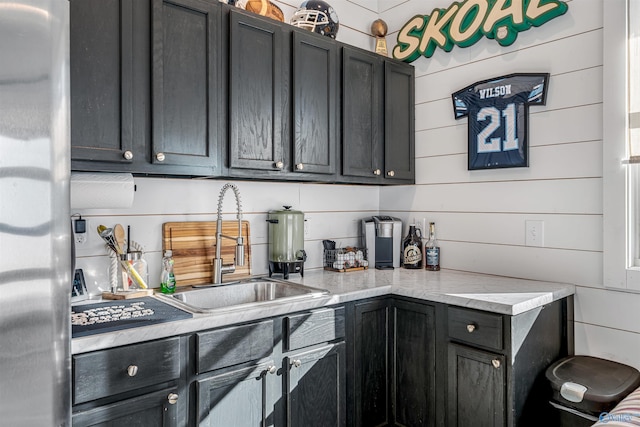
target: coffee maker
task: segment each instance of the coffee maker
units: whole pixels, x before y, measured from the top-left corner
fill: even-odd
[[[400,219],[388,216],[375,216],[362,219],[361,226],[361,245],[367,249],[368,263],[378,269],[391,269],[400,267],[400,259],[402,236],[402,223]]]

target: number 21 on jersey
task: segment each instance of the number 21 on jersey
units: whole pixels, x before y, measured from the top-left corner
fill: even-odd
[[[485,126],[477,135],[477,153],[485,153],[516,150],[520,147],[517,135],[516,106],[514,103],[510,103],[501,111],[497,108],[493,106],[483,108],[477,113],[476,118],[477,122],[486,122]],[[504,135],[504,139],[500,137],[493,136],[497,132]],[[503,129],[503,132],[499,131]]]

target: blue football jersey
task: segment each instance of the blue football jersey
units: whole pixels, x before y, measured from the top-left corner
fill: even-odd
[[[468,170],[528,166],[528,105],[533,104],[545,105],[549,74],[514,74],[475,83],[457,92],[452,95],[455,118],[468,117]]]

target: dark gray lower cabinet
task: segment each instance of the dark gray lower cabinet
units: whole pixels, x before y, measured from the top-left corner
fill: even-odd
[[[544,373],[550,364],[568,354],[572,347],[571,324],[566,313],[571,309],[571,299],[565,299],[513,316],[400,297],[394,297],[355,302],[347,308],[349,353],[348,382],[350,412],[349,426],[458,426],[462,427],[505,426],[512,427],[550,425],[551,416]]]
[[[285,360],[285,367],[288,371],[287,380],[287,426],[294,427],[312,427],[345,426],[346,422],[345,343],[339,342],[288,356]]]
[[[354,310],[354,330],[352,334],[354,351],[353,372],[353,390],[355,405],[352,418],[348,424],[358,426],[389,426],[390,418],[389,401],[390,383],[389,356],[390,300],[386,299],[355,303]]]
[[[197,425],[209,427],[220,426],[244,426],[265,427],[274,425],[274,408],[277,386],[276,368],[272,361],[262,364],[219,374],[213,373],[208,377],[197,381]]]
[[[181,337],[173,337],[164,339],[87,353],[73,356],[73,406],[72,422],[74,426],[186,426],[188,396],[186,390],[184,372],[181,368],[186,362],[186,340]]]
[[[178,421],[178,407],[172,399],[179,399],[178,388],[170,388],[120,401],[110,404],[72,414],[72,423],[74,427],[102,426],[107,427],[133,426],[140,427],[171,427],[181,425]]]
[[[504,356],[455,344],[449,344],[448,371],[448,390],[449,426],[497,427],[505,425],[505,392],[506,366],[504,362]]]
[[[399,426],[434,426],[436,422],[436,401],[435,396],[438,391],[436,387],[436,334],[435,311],[434,305],[420,304],[397,300],[393,304],[393,335],[392,384],[391,388],[392,402],[392,425]]]
[[[307,312],[295,313],[286,316],[200,332],[192,336],[195,359],[193,376],[194,404],[190,424],[210,427],[245,426],[276,427],[292,426],[346,426],[346,354],[344,338],[344,307],[330,307]]]

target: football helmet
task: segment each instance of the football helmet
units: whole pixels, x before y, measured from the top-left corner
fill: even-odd
[[[297,27],[306,29],[335,39],[338,31],[339,25],[338,17],[334,8],[324,1],[320,0],[309,0],[303,2],[300,6],[294,13],[290,21],[291,24]]]

